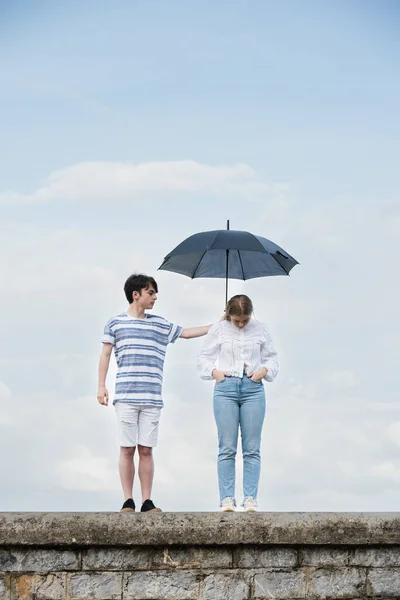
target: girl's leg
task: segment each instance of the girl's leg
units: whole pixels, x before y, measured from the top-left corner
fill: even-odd
[[[258,486],[260,474],[260,466],[261,462],[260,455],[261,434],[265,413],[265,396],[263,384],[253,382],[245,376],[243,379],[242,391],[240,401],[240,421],[242,444],[244,473],[243,476],[244,497],[249,497],[257,498]]]
[[[235,461],[237,448],[239,419],[239,411],[237,389],[237,378],[227,377],[224,381],[215,384],[214,393],[214,414],[218,432],[218,442],[219,446],[218,461],[218,473],[220,500],[229,497],[235,498]]]

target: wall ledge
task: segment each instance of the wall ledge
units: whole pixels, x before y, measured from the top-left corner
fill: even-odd
[[[0,513],[0,546],[68,547],[109,546],[124,547],[166,545],[186,546],[263,545],[311,545],[348,546],[391,545],[400,544],[400,513],[283,513],[261,512],[252,514],[238,513],[178,513],[145,514],[137,513],[10,513]]]

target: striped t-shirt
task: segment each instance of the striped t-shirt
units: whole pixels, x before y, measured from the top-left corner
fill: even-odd
[[[171,323],[159,316],[147,314],[144,319],[133,318],[125,312],[110,319],[105,326],[102,342],[113,344],[118,369],[116,379],[115,397],[113,403],[121,402],[161,407],[163,406],[162,391],[163,369],[167,345],[174,342],[180,335],[183,328]]]

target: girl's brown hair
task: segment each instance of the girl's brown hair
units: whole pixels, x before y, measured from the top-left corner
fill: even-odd
[[[225,313],[226,319],[229,320],[231,316],[240,317],[242,316],[251,317],[253,310],[253,305],[251,299],[246,295],[234,295],[227,303]]]

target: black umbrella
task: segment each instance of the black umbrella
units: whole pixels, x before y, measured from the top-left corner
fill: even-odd
[[[289,275],[290,270],[299,263],[279,246],[267,239],[245,231],[229,230],[229,221],[227,221],[227,229],[203,232],[195,234],[187,238],[167,255],[159,269],[175,272],[193,278],[203,277],[216,278],[226,278],[226,303],[228,295],[228,278],[247,280],[253,278],[281,275]]]

